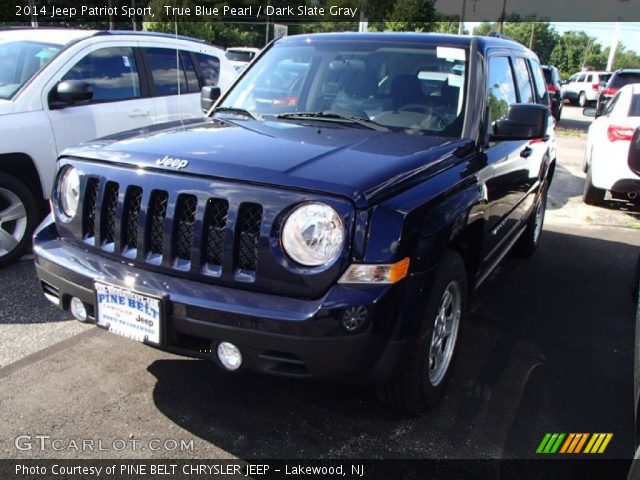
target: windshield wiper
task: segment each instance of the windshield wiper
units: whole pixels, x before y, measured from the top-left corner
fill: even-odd
[[[235,114],[249,117],[252,119],[257,120],[256,116],[246,109],[233,107],[226,107],[220,106],[222,107],[217,107],[213,110],[213,114],[218,112]]]
[[[295,112],[291,113],[279,114],[276,118],[281,119],[309,119],[351,123],[356,124],[375,131],[389,131],[389,129],[371,120],[355,116],[328,112]]]

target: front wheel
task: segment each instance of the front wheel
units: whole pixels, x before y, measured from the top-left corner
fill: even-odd
[[[443,394],[451,374],[451,369],[456,353],[460,329],[465,315],[467,298],[467,278],[463,260],[456,252],[448,251],[444,256],[436,272],[433,287],[429,292],[426,306],[418,335],[412,342],[406,357],[393,378],[384,385],[377,387],[377,393],[383,403],[401,412],[416,415],[424,414],[439,401]]]
[[[31,236],[39,220],[39,212],[36,200],[30,189],[20,180],[10,175],[0,173],[0,267],[7,265],[19,258],[31,243]]]
[[[584,92],[580,92],[578,99],[578,103],[581,108],[582,108],[586,107],[587,103],[587,99],[585,94]]]
[[[528,221],[527,226],[516,244],[514,249],[516,254],[520,257],[531,257],[537,249],[539,245],[543,227],[546,210],[547,196],[547,187],[544,183],[533,212]]]

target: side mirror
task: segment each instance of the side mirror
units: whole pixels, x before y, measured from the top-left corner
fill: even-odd
[[[67,80],[59,83],[56,87],[56,95],[58,100],[70,104],[92,100],[93,92],[91,85],[86,82],[78,80]]]
[[[584,116],[596,118],[598,116],[597,113],[597,109],[594,107],[586,107],[588,108],[584,108],[582,112]]]
[[[201,97],[200,101],[202,113],[207,113],[218,99],[221,95],[221,91],[219,87],[209,86],[204,86],[201,91]]]
[[[562,80],[560,83],[561,85],[565,85],[569,83],[569,81],[567,80]]]
[[[528,140],[543,138],[546,136],[548,121],[550,115],[550,111],[548,107],[540,104],[513,104],[510,105],[506,116],[494,122],[493,131],[489,139],[493,141]]]

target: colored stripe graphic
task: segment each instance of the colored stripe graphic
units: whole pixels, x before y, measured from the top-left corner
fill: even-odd
[[[578,454],[582,453],[587,454],[603,454],[614,435],[611,433],[571,433],[567,434],[563,433],[546,433],[538,446],[536,453],[541,454]]]

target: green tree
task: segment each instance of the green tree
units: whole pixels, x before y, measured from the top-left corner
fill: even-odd
[[[435,18],[435,0],[397,0],[388,21],[386,25],[386,30],[399,31],[408,31],[427,32],[432,30]]]
[[[569,31],[564,33],[556,44],[550,56],[550,62],[559,68],[563,78],[565,78],[587,66],[595,67],[601,65],[600,54],[600,46],[593,38],[582,32]],[[590,61],[594,65],[589,65]]]

